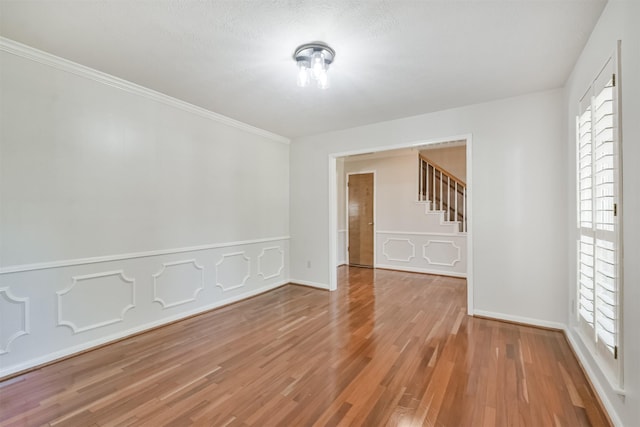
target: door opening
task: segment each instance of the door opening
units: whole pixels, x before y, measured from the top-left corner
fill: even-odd
[[[358,174],[349,174],[348,179],[348,255],[349,265],[373,268],[374,262],[374,173],[360,173]]]

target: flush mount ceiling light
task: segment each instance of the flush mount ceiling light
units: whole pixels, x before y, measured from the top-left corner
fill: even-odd
[[[324,89],[328,88],[329,84],[327,72],[330,65],[333,61],[335,57],[335,51],[325,43],[319,42],[314,42],[299,46],[295,51],[293,57],[297,64],[298,68],[298,72],[297,85],[301,87],[307,86],[313,78],[316,81],[319,88]]]

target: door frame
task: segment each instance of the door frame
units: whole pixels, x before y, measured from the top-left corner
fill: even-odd
[[[466,144],[467,190],[467,261],[467,313],[472,316],[474,312],[473,247],[473,204],[472,133],[455,135],[444,138],[436,138],[376,147],[364,147],[360,149],[342,152],[336,152],[328,154],[328,179],[329,183],[327,204],[329,211],[328,236],[329,248],[329,291],[337,290],[337,235],[338,231],[337,224],[337,158],[360,154],[387,151],[404,148],[415,148],[427,145],[465,139]],[[374,253],[374,268],[375,266],[375,251]],[[376,225],[374,219],[374,230]]]
[[[345,218],[346,231],[345,241],[346,247],[349,248],[349,211],[348,207],[349,199],[349,187],[348,189],[349,178],[351,175],[368,174],[373,174],[373,257],[372,268],[376,268],[376,229],[377,225],[376,210],[376,193],[377,187],[376,174],[376,170],[365,170],[363,171],[346,173],[345,178]],[[350,257],[348,249],[346,249],[346,264],[350,266]]]

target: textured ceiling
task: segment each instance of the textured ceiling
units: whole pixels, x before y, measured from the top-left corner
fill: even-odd
[[[228,1],[160,0],[146,1],[88,0],[0,1],[0,35],[133,82],[252,125],[290,138],[377,122],[563,86],[606,2],[602,0],[500,0],[496,1],[322,0],[232,0]],[[295,83],[296,68],[291,56],[297,45],[317,39],[328,43],[338,52],[329,73],[332,87],[324,92],[314,87],[298,88]]]

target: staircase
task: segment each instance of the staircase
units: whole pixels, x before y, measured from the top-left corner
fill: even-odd
[[[429,202],[427,209],[432,212],[441,212],[445,222],[457,222],[460,232],[467,232],[466,195],[466,183],[422,155],[419,155],[419,193],[418,197],[419,201]]]

